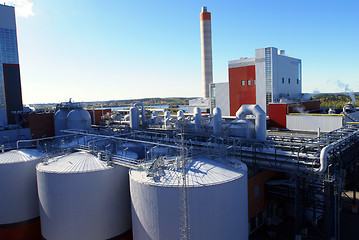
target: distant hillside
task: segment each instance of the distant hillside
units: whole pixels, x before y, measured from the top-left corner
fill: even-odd
[[[158,105],[169,105],[173,107],[183,105],[188,105],[190,99],[194,99],[194,97],[190,98],[146,98],[142,99],[120,100],[101,101],[91,102],[83,102],[84,107],[89,109],[96,108],[100,108],[102,105],[104,108],[113,107],[122,107],[131,106],[135,103],[140,102],[147,106]],[[330,108],[328,107],[337,108],[341,108],[348,102],[352,102],[351,94],[355,99],[357,103],[359,99],[359,93],[319,93],[313,96],[313,100],[321,100],[321,108]],[[57,103],[48,103],[44,104],[29,104],[36,109],[41,110],[51,110],[55,108]],[[358,106],[358,104],[355,105]]]
[[[134,103],[141,102],[146,106],[159,105],[169,105],[173,107],[179,106],[182,105],[188,105],[189,101],[190,100],[194,98],[145,98],[143,99],[120,100],[101,101],[91,102],[82,102],[84,108],[90,108],[88,109],[96,108],[100,108],[101,106],[105,108],[112,107],[121,107],[132,106]],[[51,110],[55,108],[58,103],[47,103],[45,104],[30,104],[30,106],[36,108],[34,109],[43,110]]]
[[[345,104],[349,102],[353,102],[352,98],[354,98],[356,102],[356,106],[358,106],[359,94],[359,93],[319,93],[321,94],[317,94],[312,98],[315,100],[320,100],[321,102],[321,107],[324,108],[330,108],[328,107],[337,108],[342,108]]]

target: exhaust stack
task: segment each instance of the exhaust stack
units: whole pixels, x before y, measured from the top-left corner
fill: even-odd
[[[207,7],[202,7],[202,11],[200,14],[200,22],[201,40],[201,44],[202,66],[202,70],[203,92],[203,97],[205,98],[209,98],[209,84],[214,82],[213,81],[213,77],[212,58],[212,52],[211,29],[211,13],[207,11]]]

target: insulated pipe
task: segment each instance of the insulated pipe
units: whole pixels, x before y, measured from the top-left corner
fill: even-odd
[[[177,120],[181,120],[184,119],[184,114],[183,110],[179,110],[177,113]]]
[[[179,110],[177,113],[177,129],[180,129],[178,130],[182,129],[182,121],[186,119],[185,118],[183,110]]]
[[[333,147],[331,146],[333,145],[330,145],[325,147],[321,150],[320,155],[320,165],[319,169],[315,172],[318,173],[319,173],[319,174],[324,172],[325,170],[326,172],[327,166],[327,156],[329,152],[330,151],[331,151]]]
[[[171,118],[170,112],[166,110],[164,113],[164,118],[167,119]]]
[[[199,107],[195,107],[194,110],[193,114],[195,127],[195,131],[198,132],[201,130],[201,117],[202,119],[201,113],[201,109]]]
[[[165,129],[169,129],[168,128],[170,124],[171,115],[169,111],[165,110],[167,111],[164,111],[164,123]]]
[[[130,127],[134,130],[138,130],[139,128],[139,109],[136,107],[131,107],[130,110]]]
[[[266,138],[266,115],[265,113],[259,105],[242,105],[240,109],[236,112],[236,118],[240,120],[245,120],[247,115],[253,115],[256,117],[255,120],[255,127],[256,139],[264,141]]]
[[[141,108],[142,124],[142,128],[145,129],[146,127],[146,121],[145,112],[145,108],[143,103],[135,103],[134,106],[135,107],[139,108],[140,106]]]
[[[152,114],[152,118],[153,122],[152,124],[157,125],[159,124],[159,113],[156,111],[155,110]]]
[[[220,134],[221,132],[221,126],[222,118],[221,109],[217,107],[213,109],[213,133],[216,134]]]

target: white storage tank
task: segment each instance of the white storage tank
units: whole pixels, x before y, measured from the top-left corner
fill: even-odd
[[[55,135],[59,135],[64,134],[60,131],[62,130],[66,130],[67,128],[67,115],[69,112],[69,110],[67,109],[61,109],[57,111],[54,116],[54,123]]]
[[[74,109],[69,112],[67,116],[67,129],[71,129],[90,130],[91,128],[91,117],[88,111],[83,109]]]
[[[51,159],[46,163],[42,163],[37,166],[37,178],[40,206],[41,226],[43,238],[55,240],[88,239],[106,239],[113,238],[127,233],[131,228],[130,202],[128,176],[128,168],[120,166],[109,166],[92,154],[84,152],[77,152],[72,154]]]
[[[39,210],[36,181],[36,164],[38,164],[45,155],[37,150],[35,149],[20,149],[18,150],[14,150],[0,154],[0,239],[18,239],[13,236],[22,236],[22,231],[27,231],[27,236],[23,236],[29,239],[39,230],[39,225],[35,223],[39,221]]]
[[[228,167],[220,160],[213,161],[208,158],[195,158],[189,165],[187,173],[187,188],[189,228],[189,235],[190,239],[197,240],[203,239],[210,240],[227,239],[225,240],[238,239],[244,240],[248,238],[248,209],[247,186],[247,169],[244,163],[238,163],[236,170]],[[182,186],[181,171],[174,168],[165,168],[161,173],[160,177],[155,179],[147,176],[147,170],[130,170],[130,187],[132,206],[132,227],[134,240],[152,239],[161,240],[181,238],[181,232],[183,213],[183,207],[181,201]]]

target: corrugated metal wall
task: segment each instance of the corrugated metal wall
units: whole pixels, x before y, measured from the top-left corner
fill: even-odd
[[[339,128],[343,126],[343,116],[341,115],[330,115],[303,114],[289,114],[291,115],[287,115],[287,128],[291,130],[306,131],[318,131],[319,127],[321,132],[329,132]]]

